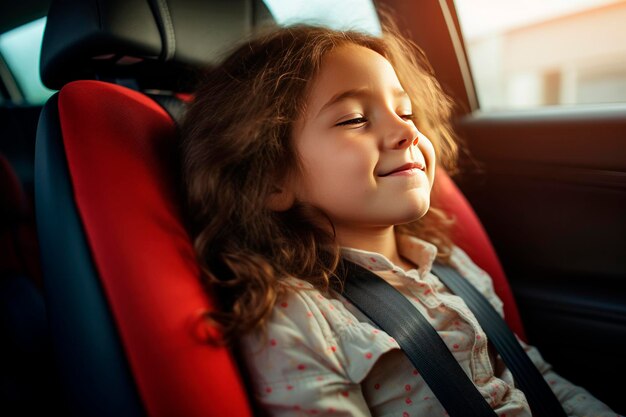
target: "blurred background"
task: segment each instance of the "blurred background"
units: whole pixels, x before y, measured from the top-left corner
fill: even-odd
[[[458,15],[480,104],[481,110],[528,108],[553,105],[600,104],[626,102],[626,0],[525,0],[521,2],[513,0],[455,0]]]

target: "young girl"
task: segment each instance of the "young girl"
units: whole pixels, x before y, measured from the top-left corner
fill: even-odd
[[[463,301],[449,292],[429,270],[435,260],[451,264],[502,312],[502,304],[494,292],[490,278],[449,240],[449,221],[441,211],[429,206],[437,162],[453,171],[457,152],[449,121],[452,103],[444,96],[423,54],[387,27],[382,38],[301,25],[277,30],[250,39],[209,72],[182,124],[185,179],[194,231],[195,245],[210,292],[224,302],[222,311],[210,313],[210,318],[221,326],[226,341],[238,343],[253,381],[254,394],[269,415],[398,416],[442,416],[447,414],[394,339],[377,327],[336,291],[344,278],[335,274],[341,256],[370,269],[397,288],[429,320],[488,403],[501,416],[530,416],[528,403],[500,358],[490,354],[485,334]],[[615,416],[611,410],[584,390],[556,375],[533,348],[525,347],[570,416]]]

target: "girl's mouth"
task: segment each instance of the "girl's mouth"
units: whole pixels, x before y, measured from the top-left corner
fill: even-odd
[[[383,174],[379,174],[380,177],[403,175],[408,176],[417,174],[420,171],[425,171],[425,165],[421,163],[410,162],[412,163],[406,163],[387,172]]]

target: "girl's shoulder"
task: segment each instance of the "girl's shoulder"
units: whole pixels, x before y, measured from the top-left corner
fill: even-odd
[[[296,374],[305,375],[307,370],[315,374],[333,373],[353,382],[361,382],[377,358],[389,350],[400,348],[389,335],[378,329],[364,317],[357,317],[350,303],[338,294],[324,294],[308,282],[295,278],[290,278],[286,281],[292,289],[286,292],[276,304],[264,329],[259,329],[242,338],[243,346],[248,352],[252,367],[268,377],[272,375]]]
[[[451,249],[450,264],[480,292],[485,296],[500,315],[503,315],[503,303],[497,295],[495,291],[493,281],[490,275],[476,264],[473,261],[466,252],[454,244]]]

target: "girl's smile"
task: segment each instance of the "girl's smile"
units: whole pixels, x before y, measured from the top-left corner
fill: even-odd
[[[423,172],[426,167],[422,164],[415,163],[410,161],[409,163],[404,164],[397,168],[387,173],[379,174],[380,177],[395,176],[401,175],[404,176],[409,176],[416,175],[419,171]]]

